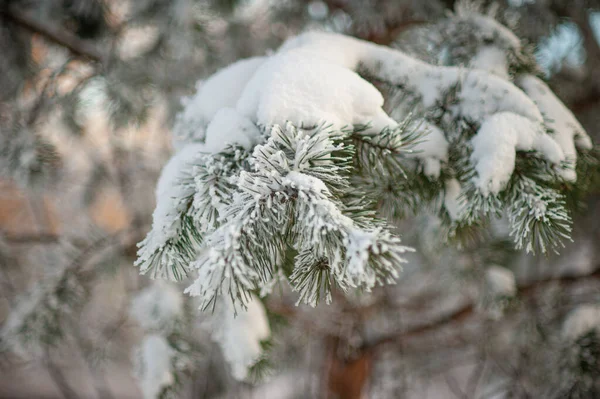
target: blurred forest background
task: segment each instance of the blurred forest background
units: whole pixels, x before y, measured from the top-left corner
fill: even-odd
[[[132,298],[151,282],[133,267],[137,244],[150,228],[156,178],[172,151],[170,131],[185,96],[193,94],[198,81],[237,59],[269,53],[287,38],[312,27],[345,33],[393,47],[414,31],[449,16],[457,4],[451,0],[0,0],[0,322],[3,340],[0,355],[0,398],[142,398],[133,370],[132,352],[144,332],[130,312]],[[174,389],[163,395],[194,398],[265,397],[390,397],[441,398],[540,397],[600,397],[600,336],[589,335],[575,350],[558,338],[564,319],[575,306],[600,304],[600,194],[598,190],[580,201],[580,213],[574,217],[574,240],[559,256],[535,257],[513,252],[511,244],[500,240],[472,250],[446,249],[428,234],[428,218],[417,216],[399,227],[406,241],[418,249],[397,285],[379,290],[367,299],[336,297],[333,305],[316,308],[294,307],[295,299],[285,292],[266,301],[274,335],[263,363],[250,382],[235,382],[211,336],[204,315],[189,303],[186,320],[170,334],[179,344],[181,367],[171,375]],[[481,12],[491,12],[532,47],[551,88],[568,105],[596,143],[600,141],[600,0],[498,0],[477,2]],[[492,267],[509,268],[516,277],[516,292],[498,303],[475,298],[474,291]]]

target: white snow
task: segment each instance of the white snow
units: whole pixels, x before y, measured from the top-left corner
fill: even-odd
[[[579,68],[585,61],[586,54],[580,29],[577,24],[571,21],[565,21],[556,26],[552,32],[547,37],[540,40],[537,46],[536,56],[537,60],[548,76],[558,72],[565,66],[575,69]]]
[[[179,215],[182,210],[181,199],[193,193],[193,186],[182,185],[182,181],[191,170],[194,161],[206,153],[205,145],[197,143],[190,143],[174,155],[164,167],[156,186],[156,207],[153,213],[153,222],[152,229],[145,239],[139,244],[138,258],[135,264],[140,266],[142,273],[147,271],[148,261],[155,251],[164,246],[169,239],[176,237],[179,230]],[[168,277],[174,278],[168,274],[166,269]]]
[[[330,74],[345,68],[354,69],[360,64],[372,74],[393,84],[402,84],[410,91],[419,95],[425,108],[433,107],[452,87],[458,87],[459,103],[450,107],[456,117],[464,117],[482,124],[477,141],[479,149],[493,149],[494,145],[484,143],[489,139],[502,147],[491,156],[495,159],[486,159],[483,152],[477,150],[474,159],[477,170],[483,174],[478,177],[480,187],[486,192],[497,192],[503,188],[514,168],[514,159],[516,150],[536,150],[543,157],[554,163],[564,160],[564,155],[556,143],[542,131],[543,118],[538,108],[527,95],[512,84],[483,70],[464,70],[460,68],[432,66],[396,50],[336,34],[310,32],[290,40],[281,48],[279,57],[288,58],[287,62],[282,61],[266,71],[270,75],[281,74],[282,80],[277,87],[286,87],[285,83],[300,76],[304,78],[288,88],[293,95],[305,94],[303,88],[310,81],[312,91],[315,86],[327,87],[327,93],[307,94],[311,105],[303,108],[298,100],[289,98],[279,92],[268,99],[277,99],[274,103],[269,102],[266,110],[262,108],[262,97],[242,95],[246,107],[251,101],[254,108],[248,106],[244,111],[250,115],[255,109],[264,122],[286,119],[290,116],[298,121],[305,119],[304,111],[309,111],[315,123],[332,111],[336,114],[328,117],[339,125],[339,117],[347,118],[341,109],[331,106],[332,99],[328,94],[332,89],[316,71],[326,60],[341,67],[337,69],[330,65],[323,67],[322,72]],[[376,121],[388,118],[373,113],[381,102],[373,96],[368,96],[370,115]],[[359,76],[340,74],[341,80],[347,80],[347,85],[361,86]],[[438,173],[437,161],[425,163],[426,172],[434,176]],[[265,80],[261,78],[247,86],[251,90]],[[355,103],[344,95],[336,95],[350,105]],[[276,106],[277,115],[270,115],[267,111]],[[480,21],[475,17],[475,23],[489,24],[486,19]],[[281,103],[291,105],[293,109],[289,110]],[[335,78],[335,85],[341,84]],[[479,166],[477,162],[486,162]],[[517,122],[518,128],[512,125]]]
[[[514,169],[515,164],[516,150],[530,151],[535,150],[543,154],[554,164],[564,159],[564,154],[558,145],[550,136],[545,133],[541,124],[516,114],[507,112],[492,115],[482,124],[478,132],[471,140],[473,148],[471,158],[476,167],[477,175],[475,183],[484,195],[500,193],[510,178]]]
[[[563,104],[543,81],[533,75],[525,74],[519,76],[515,82],[535,103],[544,116],[545,123],[552,131],[552,137],[558,144],[561,148],[568,163],[568,168],[561,171],[564,178],[570,181],[576,181],[576,175],[574,170],[577,157],[576,147],[583,149],[589,149],[593,146],[591,140],[581,125],[567,107]]]
[[[217,112],[207,128],[205,146],[206,150],[212,153],[222,152],[228,144],[237,144],[249,150],[259,141],[260,135],[257,127],[247,118],[241,115],[234,108],[222,108]]]
[[[376,88],[354,72],[360,65],[377,78],[405,86],[419,97],[426,108],[434,107],[450,89],[458,87],[459,104],[450,105],[453,115],[481,123],[481,129],[473,140],[475,151],[472,158],[478,173],[477,184],[485,194],[501,192],[513,172],[516,150],[534,150],[554,164],[575,155],[573,139],[586,149],[591,143],[576,121],[553,96],[541,95],[535,98],[544,114],[554,115],[559,107],[561,116],[548,124],[558,132],[552,138],[543,132],[544,117],[536,105],[525,93],[503,78],[507,78],[506,56],[499,47],[485,46],[473,58],[471,67],[480,68],[467,70],[456,67],[433,66],[393,49],[333,33],[309,32],[289,40],[271,57],[246,60],[232,65],[208,80],[183,114],[183,119],[199,115],[208,124],[207,149],[214,152],[222,149],[226,143],[233,142],[249,147],[256,144],[257,131],[253,124],[266,126],[281,125],[289,121],[297,126],[311,128],[326,123],[337,129],[357,124],[370,124],[373,132],[398,125],[383,110],[383,97]],[[423,153],[416,156],[422,160],[424,173],[433,178],[439,176],[442,162],[447,158],[447,143],[443,133],[437,127],[429,125],[430,135],[418,148]],[[521,44],[514,34],[490,18],[471,14],[462,15],[481,28],[483,32],[500,34],[506,45],[518,48]],[[521,78],[522,85],[528,92],[533,92],[531,78]],[[574,172],[565,171],[565,175],[572,180]]]
[[[175,148],[180,148],[190,141],[202,141],[205,137],[206,127],[221,108],[234,107],[247,83],[254,74],[259,66],[265,61],[265,57],[255,57],[238,61],[221,70],[199,85],[197,93],[185,103],[185,108],[178,116],[173,132]]]
[[[157,399],[163,389],[173,383],[174,379],[172,371],[171,363],[174,353],[173,349],[169,345],[165,338],[159,335],[152,334],[145,337],[140,347],[136,349],[135,357],[135,374],[143,394],[144,399]]]
[[[171,327],[177,318],[181,316],[183,309],[183,301],[182,294],[175,284],[162,280],[154,280],[149,286],[142,290],[133,298],[130,309],[130,313],[138,322],[143,329],[147,331],[153,331]]]
[[[247,377],[248,369],[258,361],[262,353],[261,342],[269,338],[271,334],[265,310],[259,299],[254,295],[247,305],[247,310],[239,309],[236,316],[230,300],[221,301],[221,310],[217,316],[213,338],[221,346],[225,359],[231,367],[233,377],[239,380],[243,380]]]
[[[581,336],[593,330],[600,335],[600,305],[596,304],[587,304],[579,306],[569,313],[563,325],[563,336],[570,340],[575,340]]]
[[[517,290],[515,277],[512,271],[504,267],[493,265],[486,269],[485,277],[486,283],[489,293],[495,296],[513,296],[516,294]]]
[[[366,287],[374,286],[376,277],[374,271],[366,267],[367,266],[370,254],[369,251],[377,249],[375,245],[378,231],[362,231],[355,228],[349,235],[347,242],[347,261],[346,272],[349,280],[353,286],[357,286],[366,281]]]
[[[422,138],[414,147],[414,157],[420,159],[423,163],[423,173],[428,176],[435,179],[439,177],[441,170],[441,161],[447,161],[449,144],[442,130],[436,126],[423,119],[417,119],[408,126],[408,129],[414,129],[425,132]]]
[[[465,206],[464,201],[461,196],[461,189],[460,182],[455,179],[450,179],[445,182],[444,206],[450,216],[451,220],[456,221],[461,219]]]
[[[292,170],[283,179],[282,183],[301,190],[319,193],[325,196],[329,195],[329,191],[324,183],[320,179]],[[345,220],[349,224],[353,223],[347,218],[333,208],[329,210],[335,213],[335,219]]]
[[[238,111],[260,124],[268,126],[276,124],[283,125],[287,120],[301,127],[312,127],[324,123],[331,124],[337,129],[357,124],[371,123],[373,130],[380,131],[387,126],[397,126],[396,122],[387,116],[382,109],[383,97],[373,85],[364,80],[353,71],[331,62],[325,57],[302,50],[292,50],[276,54],[262,66],[248,84],[237,105]]]
[[[483,46],[472,58],[469,63],[469,67],[484,70],[506,80],[509,80],[506,52],[496,46]]]

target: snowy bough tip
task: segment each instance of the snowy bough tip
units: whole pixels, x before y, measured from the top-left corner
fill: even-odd
[[[178,280],[190,275],[195,279],[186,292],[199,298],[202,309],[214,308],[221,296],[231,301],[235,309],[244,308],[254,292],[267,292],[282,275],[299,295],[299,301],[315,306],[321,298],[330,301],[332,287],[368,289],[395,281],[409,250],[389,228],[394,216],[432,206],[452,229],[507,212],[516,246],[529,251],[555,249],[570,235],[570,219],[561,186],[576,179],[575,150],[589,148],[589,140],[570,112],[549,92],[544,96],[538,81],[522,76],[513,83],[508,75],[475,67],[433,66],[397,50],[337,34],[311,32],[290,40],[274,55],[237,62],[205,81],[177,121],[178,151],[164,169],[157,188],[157,203],[152,230],[140,245],[137,264],[145,274]],[[402,102],[408,100],[415,114],[409,119]],[[558,122],[550,126],[549,109]]]

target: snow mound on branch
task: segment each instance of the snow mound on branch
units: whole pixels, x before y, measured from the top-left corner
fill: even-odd
[[[216,327],[213,333],[213,339],[221,346],[225,359],[231,367],[233,377],[239,380],[244,380],[248,374],[248,369],[258,361],[262,353],[261,341],[268,339],[271,334],[265,310],[260,300],[252,295],[252,299],[248,302],[246,310],[241,310],[236,314],[230,301],[223,301],[220,313],[217,317]]]
[[[516,150],[528,151],[535,150],[545,154],[552,163],[559,163],[564,157],[562,151],[556,142],[542,130],[541,125],[522,116],[507,112],[494,114],[485,121],[471,141],[473,148],[471,158],[476,167],[477,175],[475,183],[484,195],[499,193],[509,180],[514,170],[516,154]]]
[[[178,114],[173,134],[175,147],[179,148],[191,141],[202,141],[205,137],[206,129],[209,123],[221,108],[234,107],[247,83],[254,74],[259,66],[265,61],[265,57],[255,57],[236,62],[221,70],[199,85],[197,93],[191,98],[184,102],[185,107],[182,113]]]
[[[462,22],[465,22],[476,27],[481,36],[488,37],[496,35],[501,37],[505,42],[507,44],[517,47],[521,45],[519,37],[513,32],[490,15],[496,11],[490,13],[488,9],[488,15],[484,14],[480,2],[462,1],[455,4],[455,16],[449,20],[453,22],[453,25],[458,25]]]
[[[477,171],[485,173],[478,177],[479,186],[487,192],[497,192],[504,187],[514,168],[515,153],[519,150],[534,150],[553,164],[565,160],[563,151],[544,130],[542,114],[536,105],[525,93],[509,82],[484,70],[465,70],[458,67],[447,67],[430,65],[396,50],[336,34],[310,32],[289,40],[280,51],[283,55],[295,53],[313,59],[323,59],[344,68],[355,69],[359,66],[377,79],[405,88],[407,92],[418,96],[425,109],[435,109],[449,91],[457,90],[458,102],[451,105],[449,111],[457,118],[464,118],[481,124],[480,137],[490,138],[496,143],[502,145],[502,157],[498,152],[492,153],[492,159],[487,160],[481,151],[473,158]],[[422,156],[429,175],[436,176],[437,164],[443,157]],[[484,146],[482,140],[478,140],[481,148],[493,149],[492,145]],[[510,121],[519,123],[518,129],[510,126]],[[433,135],[432,140],[437,143],[441,142]],[[320,84],[322,79],[313,81]]]
[[[441,163],[447,161],[449,144],[443,131],[436,126],[423,119],[416,119],[408,128],[424,133],[423,139],[416,144],[413,149],[415,154],[414,157],[420,159],[423,163],[423,173],[427,176],[437,180],[441,171]],[[408,154],[409,158],[412,155]]]
[[[469,63],[469,67],[479,69],[485,70],[506,80],[509,80],[508,66],[505,52],[500,48],[492,46],[485,46],[479,50]]]
[[[551,130],[552,137],[558,144],[564,153],[567,163],[567,167],[562,170],[562,176],[567,180],[572,181],[576,181],[575,165],[577,157],[576,147],[583,149],[592,149],[592,144],[591,140],[581,125],[570,111],[557,97],[542,80],[532,75],[527,74],[518,77],[515,83],[534,101],[544,116],[545,123]]]
[[[382,110],[384,100],[380,92],[371,84],[352,71],[329,61],[322,56],[316,57],[311,53],[301,50],[294,50],[276,54],[259,69],[248,85],[237,105],[239,111],[259,124],[269,126],[277,124],[282,126],[287,120],[300,127],[313,127],[323,123],[332,124],[333,128],[338,129],[355,124],[371,124],[372,130],[378,132],[387,127],[393,127],[398,124]]]
[[[230,144],[237,144],[249,150],[259,141],[260,134],[256,126],[252,121],[238,113],[235,109],[229,108],[223,108],[217,112],[207,128],[205,147],[208,152],[215,153],[222,151]]]
[[[184,125],[196,129],[196,139],[206,139],[208,151],[217,152],[227,143],[235,141],[246,148],[256,144],[258,135],[252,124],[265,126],[284,125],[287,120],[300,127],[310,128],[326,123],[336,129],[369,123],[371,131],[377,132],[398,124],[382,110],[384,100],[380,92],[356,72],[366,70],[366,75],[405,88],[406,92],[418,96],[425,109],[434,109],[450,91],[457,90],[457,101],[448,108],[453,116],[476,122],[481,126],[478,135],[476,153],[472,158],[477,172],[477,184],[485,194],[501,192],[512,174],[516,150],[533,150],[552,163],[559,163],[567,157],[575,158],[575,139],[583,149],[590,147],[590,141],[572,115],[562,108],[557,120],[544,119],[540,110],[549,115],[563,106],[553,95],[536,95],[540,90],[530,78],[522,78],[521,83],[527,94],[505,79],[506,59],[497,47],[485,47],[472,59],[474,69],[430,65],[397,50],[333,33],[307,32],[289,40],[273,55],[240,61],[221,71],[206,81],[179,119],[176,132]],[[434,178],[440,175],[441,163],[447,159],[447,143],[439,129],[430,124],[431,134],[423,139],[425,151],[416,155],[423,163],[424,173]],[[487,32],[500,32],[502,40],[511,48],[520,48],[520,41],[509,30],[489,18],[466,13],[463,17]],[[544,130],[544,122],[557,133],[550,137]],[[565,178],[574,180],[573,170],[564,172]],[[498,149],[488,155],[480,150],[494,149],[497,143]],[[527,96],[532,92],[538,106]],[[489,139],[492,144],[484,144]]]

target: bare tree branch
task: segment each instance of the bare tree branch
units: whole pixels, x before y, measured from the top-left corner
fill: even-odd
[[[450,313],[430,322],[406,331],[388,334],[380,337],[365,346],[366,350],[376,348],[387,343],[398,342],[402,342],[413,337],[435,331],[452,323],[464,321],[475,313],[475,305],[471,303],[462,306]],[[600,267],[596,271],[590,274],[581,276],[565,276],[555,277],[534,281],[523,285],[518,288],[518,297],[522,297],[531,295],[538,289],[546,285],[554,283],[567,284],[573,284],[588,279],[600,279]]]
[[[69,32],[43,22],[28,14],[20,12],[10,7],[3,12],[7,19],[35,33],[40,34],[49,40],[55,43],[67,48],[76,55],[83,56],[97,62],[103,62],[104,58],[103,54],[97,49]]]
[[[8,235],[4,235],[4,239],[7,243],[12,244],[53,244],[58,242],[60,237],[53,233],[39,233],[35,234]],[[1,231],[0,235],[2,235]]]

